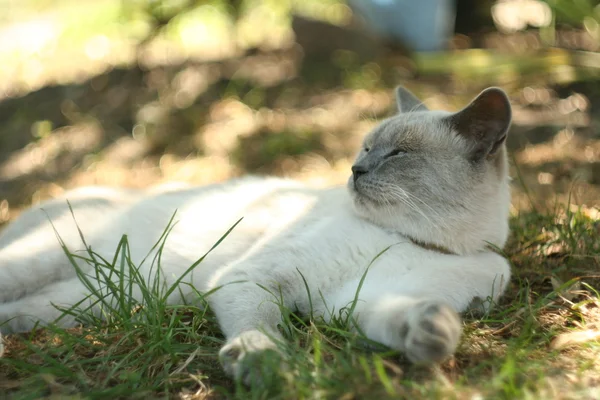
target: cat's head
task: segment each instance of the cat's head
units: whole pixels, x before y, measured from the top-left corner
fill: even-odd
[[[511,108],[507,96],[500,88],[485,89],[465,108],[455,113],[443,111],[430,111],[406,89],[399,87],[396,91],[399,114],[384,121],[368,134],[352,168],[353,175],[349,179],[348,186],[357,212],[363,217],[379,225],[399,232],[419,241],[444,247],[459,254],[474,252],[483,248],[488,242],[500,247],[504,246],[508,233],[508,215],[510,203],[509,182],[505,141],[511,118]]]

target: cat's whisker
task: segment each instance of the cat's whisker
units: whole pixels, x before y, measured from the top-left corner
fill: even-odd
[[[403,192],[409,197],[419,202],[425,206],[434,216],[436,218],[436,222],[441,225],[445,228],[449,228],[447,224],[446,219],[442,216],[440,212],[435,209],[417,196],[407,191]]]
[[[414,203],[408,195],[406,191],[401,188],[397,186],[390,186],[389,189],[393,197],[410,207],[413,210],[417,212],[422,216],[431,224],[432,222],[423,210]]]
[[[410,200],[413,205],[417,208],[422,211],[413,200],[415,200],[424,205],[431,213],[437,221],[436,222],[446,228],[448,228],[446,220],[442,216],[439,212],[417,196],[410,192],[405,190],[398,186],[394,186],[394,189],[399,191]]]

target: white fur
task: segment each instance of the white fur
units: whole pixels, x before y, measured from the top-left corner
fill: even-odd
[[[225,285],[207,297],[228,340],[220,355],[226,371],[247,381],[249,371],[243,362],[247,354],[274,348],[282,313],[269,291],[282,296],[284,305],[308,314],[310,310],[305,281],[312,295],[313,313],[328,321],[343,314],[355,298],[360,279],[366,274],[353,315],[360,328],[369,338],[404,352],[414,362],[435,362],[455,352],[462,326],[456,312],[465,311],[474,300],[496,300],[503,291],[511,275],[507,261],[495,253],[485,250],[487,231],[496,229],[499,245],[506,239],[506,211],[508,207],[508,179],[503,178],[485,193],[491,203],[481,208],[481,226],[466,226],[447,242],[440,242],[431,225],[419,232],[419,224],[395,219],[394,215],[383,222],[381,213],[367,218],[359,215],[346,188],[316,190],[290,180],[250,177],[207,187],[175,188],[141,191],[94,188],[79,189],[27,211],[0,235],[0,322],[7,321],[0,329],[6,332],[30,330],[35,322],[50,323],[61,314],[50,304],[73,305],[87,294],[59,245],[50,220],[71,252],[85,250],[65,201],[70,200],[77,223],[94,251],[108,259],[112,257],[122,233],[128,235],[132,260],[140,264],[158,240],[175,210],[177,223],[168,237],[162,257],[162,272],[170,284],[199,258],[239,219],[244,218],[226,240],[210,254],[185,280],[201,292]],[[462,255],[444,254],[415,245],[410,236],[427,242],[429,230],[433,244],[449,245]],[[188,285],[181,285],[183,296],[193,300],[193,293]],[[140,268],[144,276],[152,275],[149,261]],[[59,323],[64,326],[76,324],[73,318],[62,318]],[[183,301],[176,291],[169,300],[173,304]]]
[[[162,260],[163,274],[172,282],[209,249],[238,218],[245,218],[225,241],[195,269],[191,283],[201,292],[233,281],[248,281],[225,286],[208,297],[224,332],[232,343],[247,331],[263,330],[278,337],[276,326],[282,319],[272,296],[255,284],[260,283],[278,292],[280,285],[287,305],[308,313],[309,303],[299,270],[309,285],[314,308],[327,319],[351,303],[355,296],[360,278],[367,272],[355,313],[364,332],[372,339],[406,352],[410,345],[396,336],[405,318],[413,330],[421,330],[419,314],[410,317],[408,312],[413,305],[423,301],[443,303],[458,311],[464,311],[474,298],[498,298],[510,276],[509,266],[503,258],[493,253],[486,252],[463,256],[442,254],[419,247],[399,233],[383,229],[360,218],[355,214],[345,188],[317,191],[286,180],[249,178],[217,186],[179,190],[161,194],[94,188],[82,189],[28,211],[0,237],[0,321],[11,319],[2,329],[9,331],[31,330],[35,321],[51,322],[61,314],[50,303],[68,305],[79,301],[86,293],[58,244],[57,238],[43,209],[53,210],[50,217],[59,234],[72,252],[84,249],[65,201],[69,200],[73,206],[75,218],[95,252],[110,260],[122,233],[129,235],[132,259],[138,263],[146,257],[176,209],[178,222],[169,236]],[[449,347],[441,356],[450,354],[456,345],[459,329],[453,328],[456,332],[449,336]],[[427,351],[414,350],[413,359],[427,361]],[[85,200],[90,203],[78,208],[77,200]],[[59,211],[50,209],[50,205],[63,205]],[[75,321],[63,319],[60,324],[69,325]],[[368,270],[368,265],[383,251]],[[269,339],[261,345],[273,345]]]

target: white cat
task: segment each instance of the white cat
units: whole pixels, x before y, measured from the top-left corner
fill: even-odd
[[[202,293],[231,282],[207,297],[228,340],[219,355],[225,370],[231,375],[249,381],[250,366],[244,360],[248,354],[274,348],[282,313],[269,291],[281,295],[285,306],[308,314],[310,304],[306,284],[312,295],[313,314],[330,320],[354,301],[361,276],[366,276],[353,313],[359,329],[371,339],[404,352],[411,361],[427,363],[441,361],[455,351],[462,330],[458,313],[474,304],[485,307],[502,293],[510,277],[510,266],[504,258],[489,249],[489,244],[502,248],[508,235],[509,192],[505,140],[511,117],[510,105],[504,92],[496,88],[486,89],[461,112],[429,111],[410,92],[400,87],[397,91],[399,114],[382,122],[367,137],[352,169],[347,188],[312,189],[291,180],[251,177],[205,187],[144,191],[91,188],[80,189],[26,211],[0,235],[0,320],[2,332],[31,330],[35,322],[50,323],[62,313],[50,304],[73,305],[88,293],[61,249],[48,217],[71,252],[84,248],[66,201],[70,201],[77,221],[93,250],[107,259],[113,255],[122,234],[128,234],[133,262],[140,263],[159,239],[176,209],[178,222],[167,239],[162,258],[162,273],[171,284],[240,218],[244,218],[233,231],[185,280]],[[74,317],[60,319],[59,325],[75,325]],[[188,284],[180,286],[187,299],[193,294]],[[183,301],[177,291],[169,298],[172,303]],[[148,262],[141,268],[144,275],[153,273]]]

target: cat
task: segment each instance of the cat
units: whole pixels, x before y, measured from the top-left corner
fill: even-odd
[[[502,248],[507,240],[510,191],[505,141],[511,120],[511,106],[505,93],[499,88],[487,88],[460,112],[431,111],[406,88],[396,88],[398,112],[375,127],[365,138],[345,186],[317,190],[288,179],[247,177],[204,187],[168,188],[142,191],[94,187],[78,189],[25,211],[0,235],[0,328],[4,333],[31,330],[37,322],[50,323],[62,314],[51,304],[72,306],[88,294],[58,242],[57,233],[71,252],[84,249],[75,220],[93,251],[110,260],[123,233],[128,235],[132,261],[139,264],[153,249],[176,209],[177,222],[166,239],[161,261],[162,275],[171,284],[243,216],[233,231],[183,280],[204,293],[221,287],[206,297],[227,340],[218,355],[226,373],[248,383],[252,370],[247,360],[277,348],[281,311],[272,294],[276,292],[284,306],[331,321],[353,305],[354,328],[372,340],[403,352],[414,363],[436,363],[455,353],[463,327],[458,313],[475,306],[486,310],[503,292],[510,278],[510,264],[491,247]],[[188,284],[184,284],[168,298],[174,305],[195,294]],[[64,316],[57,324],[68,327],[77,324],[74,316]],[[147,262],[140,271],[145,275],[154,273]]]

